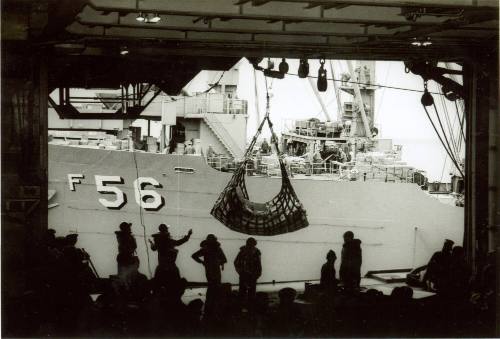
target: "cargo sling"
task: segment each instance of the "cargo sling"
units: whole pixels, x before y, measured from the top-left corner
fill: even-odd
[[[236,170],[230,181],[220,195],[211,211],[213,216],[229,228],[235,231],[251,235],[257,235],[270,236],[292,232],[308,226],[306,211],[296,195],[289,178],[279,150],[277,138],[273,130],[269,115],[269,94],[267,96],[266,114],[244,156],[244,160]],[[282,179],[281,189],[275,197],[266,203],[251,202],[246,188],[245,180],[246,164],[263,126],[266,120],[270,128],[273,142],[277,150]]]

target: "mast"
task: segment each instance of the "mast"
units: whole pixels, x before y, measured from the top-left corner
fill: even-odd
[[[257,126],[257,130],[258,128],[262,119],[261,118],[260,110],[259,106],[257,80],[257,75],[255,67],[253,70],[254,76],[254,96],[255,106],[257,117],[256,122]]]
[[[322,108],[322,110],[325,116],[328,121],[332,121],[325,104],[323,100],[320,95],[316,85],[311,77],[308,77],[309,83],[316,97]]]
[[[362,119],[365,132],[367,138],[371,139],[371,133],[368,119],[367,118],[364,106],[363,98],[362,98],[358,83],[360,79],[357,79],[359,80],[353,82],[354,93],[354,97],[356,101],[358,104],[359,110],[361,114]],[[348,64],[349,73],[351,74],[351,78],[354,74],[354,71],[350,60],[347,60],[347,66]]]
[[[336,98],[338,113],[337,120],[342,121],[342,119],[343,111],[341,102],[340,97],[339,89],[336,81],[335,80],[335,75],[334,71],[333,64],[332,60],[329,60],[329,62],[331,74],[333,81],[332,80],[333,84]]]

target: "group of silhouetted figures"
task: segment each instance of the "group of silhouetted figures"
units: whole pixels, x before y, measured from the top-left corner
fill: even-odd
[[[414,290],[408,286],[397,286],[389,296],[375,289],[367,289],[360,286],[362,257],[361,242],[351,231],[345,232],[338,280],[335,265],[337,257],[333,250],[329,250],[321,270],[320,284],[308,286],[300,300],[297,300],[297,291],[289,287],[280,290],[275,301],[273,294],[256,291],[257,282],[262,273],[261,253],[254,238],[250,237],[242,247],[233,262],[239,277],[239,290],[233,291],[230,284],[222,282],[222,271],[228,260],[216,236],[210,233],[200,244],[200,249],[191,254],[192,259],[204,266],[207,283],[206,300],[195,299],[186,304],[182,298],[188,286],[176,264],[178,247],[190,240],[192,230],[179,240],[172,239],[167,225],[161,224],[150,241],[150,248],[158,253],[158,263],[152,279],[141,273],[136,241],[129,223],[123,222],[115,233],[118,244],[117,273],[108,279],[100,279],[87,252],[77,246],[77,233],[57,238],[54,230],[48,230],[44,242],[46,249],[39,270],[33,273],[33,278],[24,296],[5,313],[3,319],[13,336],[87,336],[94,337],[139,336],[248,336],[252,337],[351,336],[491,336],[490,327],[495,321],[495,267],[494,254],[488,257],[482,269],[473,280],[462,249],[447,239],[442,250],[433,255],[422,278],[414,284],[437,293],[435,297],[424,299],[413,299]]]
[[[158,264],[152,282],[152,290],[156,293],[163,290],[175,289],[178,284],[183,284],[176,262],[178,252],[176,248],[189,240],[192,233],[191,229],[187,235],[178,240],[172,239],[166,224],[160,224],[158,233],[152,235],[153,241],[149,240],[151,249],[158,252]],[[216,296],[221,288],[221,272],[228,261],[215,235],[210,234],[200,244],[200,249],[191,255],[194,260],[203,265],[205,269],[207,284],[206,303],[204,309],[204,315],[210,315],[215,307],[216,301]],[[239,292],[240,299],[244,302],[248,302],[255,297],[257,280],[260,276],[262,271],[260,252],[256,247],[257,242],[251,236],[241,248],[234,262],[235,268],[240,277]],[[123,281],[131,272],[136,272],[138,268],[138,258],[135,254],[137,246],[135,239],[130,230],[131,223],[123,222],[120,226],[120,230],[115,232],[117,237],[119,253],[117,257],[118,275]]]

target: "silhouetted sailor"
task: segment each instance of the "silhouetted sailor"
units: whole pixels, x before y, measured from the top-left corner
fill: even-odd
[[[358,239],[354,239],[354,235],[352,231],[348,231],[343,234],[344,242],[341,255],[341,263],[339,275],[340,279],[343,284],[344,288],[348,289],[359,288],[361,279],[360,270],[362,262],[362,251],[360,246],[362,242]]]
[[[331,249],[327,254],[326,258],[327,262],[322,266],[321,271],[320,285],[323,291],[327,293],[334,293],[337,287],[337,283],[335,266],[335,262],[337,258],[335,252]]]
[[[280,290],[279,293],[279,305],[275,312],[271,317],[270,333],[272,336],[285,337],[301,337],[304,333],[304,318],[299,307],[295,302],[295,300],[297,293],[293,288],[288,287]]]
[[[161,284],[167,281],[180,279],[179,271],[175,263],[178,251],[175,247],[182,245],[189,240],[193,230],[189,230],[188,234],[179,240],[172,239],[168,229],[168,226],[164,224],[159,224],[159,233],[153,234],[153,241],[149,240],[152,251],[158,251],[158,266],[155,272],[155,279]]]
[[[89,293],[95,278],[87,263],[89,257],[87,253],[76,247],[78,238],[78,234],[70,234],[65,237],[65,245],[62,252],[62,263],[61,267],[63,278],[62,283],[59,287],[59,295],[55,298],[61,298],[58,303],[60,314],[59,313],[60,320],[68,334],[77,329],[77,323],[81,312],[92,303]]]
[[[66,244],[63,250],[64,261],[68,265],[67,267],[70,271],[78,273],[82,271],[87,266],[87,262],[86,262],[89,258],[88,254],[84,251],[79,248],[76,248],[76,244],[78,240],[78,234],[70,234],[65,237]]]
[[[164,224],[160,224],[158,230],[159,228],[159,233],[153,234],[153,241],[149,240],[152,251],[158,251],[158,264],[161,266],[168,266],[174,264],[176,259],[178,250],[174,248],[183,244],[189,240],[193,230],[189,230],[188,234],[182,238],[178,240],[172,239],[168,229],[168,226]]]
[[[209,283],[221,283],[221,271],[224,267],[224,265],[227,261],[225,255],[220,246],[220,244],[214,234],[209,234],[206,239],[207,240],[202,241],[200,245],[201,249],[196,252],[191,257],[197,262],[204,265],[208,284]]]
[[[46,246],[52,248],[56,246],[56,235],[55,237],[56,231],[53,229],[47,229],[45,233],[44,240]]]
[[[258,248],[256,248],[257,241],[252,236],[246,240],[246,245],[241,247],[240,251],[234,261],[234,265],[239,276],[239,294],[242,301],[248,301],[254,298],[256,291],[256,283],[262,272],[261,259],[261,254]]]
[[[224,265],[227,261],[226,257],[220,246],[220,244],[214,234],[209,234],[206,239],[207,240],[202,241],[200,245],[201,249],[194,253],[192,257],[195,261],[203,265],[204,265],[208,285],[205,311],[210,311],[213,305],[213,298],[215,290],[217,289],[221,282],[221,271],[224,267]]]
[[[449,284],[447,283],[449,276],[447,273],[451,260],[451,254],[454,242],[452,240],[446,239],[443,245],[442,250],[434,253],[431,258],[427,266],[427,269],[424,278],[424,282],[428,289],[433,289],[438,290]]]
[[[114,288],[117,295],[123,303],[138,305],[144,301],[149,294],[149,285],[148,278],[143,274],[139,272],[140,261],[136,255],[132,260],[132,263],[122,270],[120,279],[115,280]]]
[[[45,234],[44,242],[46,246],[47,253],[46,263],[51,266],[48,269],[52,271],[57,269],[58,260],[59,260],[62,254],[62,250],[64,247],[63,242],[59,241],[59,245],[55,235],[56,231],[52,229],[48,229]]]
[[[131,223],[123,222],[120,225],[120,230],[115,232],[117,238],[118,244],[118,254],[117,258],[118,270],[119,274],[123,268],[133,264],[134,257],[137,246],[136,241],[131,231]]]

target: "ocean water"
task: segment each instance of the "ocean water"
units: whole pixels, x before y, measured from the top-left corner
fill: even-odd
[[[402,156],[402,160],[406,162],[409,165],[427,172],[427,175],[430,182],[436,181],[445,182],[450,182],[451,180],[450,172],[454,169],[454,166],[447,155],[439,140],[408,138],[398,138],[393,140],[393,144],[403,145]]]

